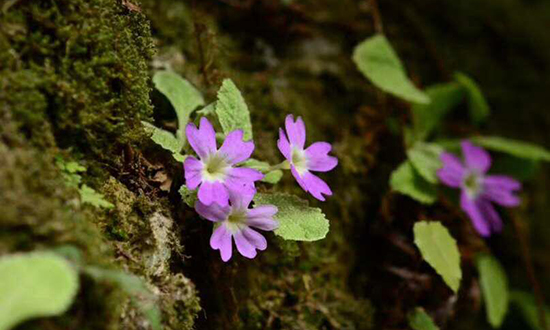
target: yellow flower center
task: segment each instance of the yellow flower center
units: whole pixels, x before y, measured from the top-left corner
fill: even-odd
[[[299,174],[303,174],[308,169],[307,166],[307,159],[304,150],[301,150],[297,148],[292,148],[291,160],[296,170]]]
[[[213,154],[203,163],[204,165],[202,173],[204,179],[211,182],[216,181],[223,181],[225,178],[228,170],[230,166],[225,160],[225,159],[217,154]]]

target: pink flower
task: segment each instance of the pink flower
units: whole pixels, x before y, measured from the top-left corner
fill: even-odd
[[[223,207],[228,205],[230,191],[238,193],[246,191],[248,187],[254,187],[254,182],[263,178],[263,174],[256,170],[248,168],[234,167],[239,163],[246,161],[251,155],[254,149],[254,142],[243,142],[243,130],[237,130],[228,134],[220,149],[217,149],[215,132],[210,122],[203,116],[198,129],[194,124],[189,123],[186,128],[186,136],[192,148],[198,155],[199,159],[191,156],[186,158],[184,165],[186,184],[190,190],[198,189],[198,198],[202,204],[209,205],[216,203]]]
[[[464,162],[452,154],[445,152],[440,156],[444,166],[438,172],[438,176],[441,182],[448,186],[461,189],[461,207],[468,215],[472,221],[474,227],[481,236],[489,236],[493,232],[499,232],[502,228],[502,220],[491,202],[504,206],[511,207],[519,205],[520,199],[515,195],[515,191],[521,189],[521,183],[507,176],[499,175],[488,175],[487,172],[491,165],[490,155],[482,148],[478,147],[467,141],[462,141],[462,150],[464,157]]]
[[[272,218],[277,213],[278,209],[274,206],[270,205],[264,205],[248,209],[256,190],[249,187],[246,190],[239,193],[229,192],[230,204],[226,206],[215,204],[208,206],[199,201],[196,202],[195,207],[196,211],[203,217],[208,220],[215,222],[215,229],[211,237],[210,242],[211,247],[215,250],[220,250],[222,261],[227,262],[232,256],[232,245],[233,239],[240,254],[247,258],[253,259],[256,255],[258,250],[265,250],[267,246],[267,241],[263,236],[252,228],[268,231],[272,231],[278,227],[278,222]]]
[[[279,132],[280,136],[278,142],[278,148],[290,164],[290,168],[293,175],[301,187],[319,200],[324,201],[325,199],[324,195],[331,196],[332,192],[328,185],[321,179],[310,171],[325,172],[332,170],[338,163],[337,158],[328,155],[332,148],[330,144],[325,142],[315,142],[304,150],[306,135],[306,131],[304,123],[300,116],[294,123],[293,115],[288,115],[285,121],[286,135],[282,128]]]

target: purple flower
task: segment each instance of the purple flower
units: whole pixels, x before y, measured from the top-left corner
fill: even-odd
[[[198,198],[204,205],[210,205],[215,202],[223,207],[228,205],[230,191],[243,192],[249,187],[254,187],[254,182],[263,178],[263,174],[257,170],[233,166],[248,159],[254,150],[254,142],[243,142],[243,130],[237,130],[228,134],[220,149],[217,149],[215,132],[210,122],[203,116],[198,129],[192,122],[186,126],[186,136],[191,146],[198,155],[199,159],[191,156],[186,158],[184,165],[185,177],[187,186],[191,191],[199,187]]]
[[[511,207],[519,205],[520,200],[514,193],[522,187],[519,182],[507,176],[499,175],[488,175],[487,172],[491,165],[491,159],[488,153],[482,148],[478,147],[467,141],[463,141],[461,145],[464,158],[464,163],[451,153],[443,152],[440,157],[444,165],[437,173],[441,182],[448,186],[461,189],[461,208],[468,214],[475,228],[481,236],[487,237],[493,232],[499,232],[502,228],[502,222],[500,217],[491,202],[504,206]]]
[[[304,123],[300,116],[294,123],[293,115],[288,115],[285,121],[286,135],[282,128],[279,130],[280,136],[277,143],[279,149],[289,163],[292,174],[303,189],[321,201],[325,200],[323,194],[328,196],[332,195],[332,191],[326,183],[318,177],[309,171],[327,172],[331,170],[336,166],[338,162],[337,158],[328,155],[332,148],[330,144],[325,142],[315,142],[304,150],[306,135],[306,131]]]
[[[278,222],[272,218],[277,213],[278,209],[274,206],[270,205],[264,205],[251,209],[248,208],[255,193],[255,189],[248,187],[245,191],[238,193],[230,192],[230,205],[222,206],[215,204],[208,206],[197,200],[195,207],[196,211],[203,217],[208,220],[215,222],[215,229],[211,237],[210,242],[211,247],[215,250],[220,250],[221,258],[225,263],[232,257],[232,243],[233,239],[240,254],[247,258],[253,259],[257,254],[256,250],[265,250],[267,246],[267,241],[263,236],[252,228],[260,229],[266,231],[272,231],[278,227]]]

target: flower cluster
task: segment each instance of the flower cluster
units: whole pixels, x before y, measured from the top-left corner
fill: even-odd
[[[268,231],[275,230],[279,225],[273,218],[278,210],[274,205],[264,205],[250,209],[249,207],[256,192],[255,182],[263,178],[263,174],[257,170],[238,166],[249,159],[254,150],[254,142],[243,142],[243,130],[236,130],[229,133],[218,150],[216,140],[216,133],[211,123],[203,116],[198,127],[191,123],[186,126],[186,135],[190,145],[199,158],[188,156],[184,163],[186,185],[191,190],[198,189],[195,209],[205,219],[215,222],[215,229],[211,237],[210,244],[213,249],[219,250],[223,261],[228,261],[232,255],[233,239],[240,254],[248,258],[254,258],[258,250],[263,250],[268,246],[265,238],[252,228]],[[286,133],[281,128],[278,143],[278,148],[287,160],[272,168],[290,169],[301,188],[323,202],[326,196],[332,195],[332,191],[325,182],[310,171],[326,172],[334,168],[338,162],[336,158],[327,154],[331,151],[331,145],[325,142],[317,142],[304,149],[306,137],[305,124],[299,116],[295,122],[293,115],[288,115],[285,122]]]
[[[491,159],[488,153],[483,149],[474,145],[468,141],[463,141],[461,145],[464,158],[464,162],[451,153],[443,152],[440,157],[444,165],[438,172],[438,176],[441,182],[448,186],[461,189],[460,206],[468,215],[478,233],[485,237],[494,232],[499,232],[502,228],[502,221],[492,202],[503,206],[512,207],[519,205],[520,200],[514,193],[522,187],[519,182],[507,176],[487,174],[491,164]]]

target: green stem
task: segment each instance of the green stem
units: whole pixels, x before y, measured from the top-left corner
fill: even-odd
[[[287,159],[284,161],[276,165],[272,165],[265,173],[277,170],[289,170],[290,168],[290,164]]]

